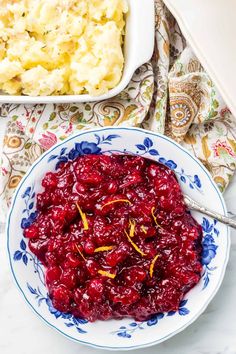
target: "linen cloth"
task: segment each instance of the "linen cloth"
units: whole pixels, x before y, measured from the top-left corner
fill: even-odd
[[[194,154],[209,170],[221,191],[225,190],[233,175],[236,168],[236,120],[226,106],[214,84],[196,57],[183,36],[176,21],[161,0],[155,0],[156,17],[155,40],[155,49],[151,61],[140,67],[134,74],[127,88],[119,95],[106,101],[80,104],[48,104],[26,105],[4,104],[0,107],[0,119],[9,119],[4,137],[0,175],[0,195],[1,215],[4,219],[4,212],[9,205],[13,192],[32,163],[46,150],[58,142],[63,140],[72,134],[88,128],[110,126],[132,126],[140,127],[167,135],[181,144]]]

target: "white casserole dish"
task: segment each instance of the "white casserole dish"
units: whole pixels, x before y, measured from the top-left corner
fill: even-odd
[[[129,12],[126,19],[126,30],[124,46],[125,63],[122,78],[119,84],[114,88],[108,91],[108,93],[101,96],[92,96],[85,94],[81,95],[41,96],[36,97],[19,95],[11,96],[13,95],[8,95],[0,91],[0,103],[18,103],[23,104],[46,103],[64,103],[98,101],[107,99],[117,95],[127,86],[137,68],[149,60],[152,55],[154,47],[155,13],[154,6],[154,0],[127,0],[129,5]]]

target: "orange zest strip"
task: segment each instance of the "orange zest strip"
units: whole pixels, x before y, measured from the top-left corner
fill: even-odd
[[[105,207],[114,203],[119,203],[117,202],[121,203],[119,202],[129,203],[131,206],[132,203],[127,199],[116,199],[118,200],[114,200],[107,203],[102,206],[101,209],[103,209]]]
[[[135,232],[136,222],[135,220],[131,221],[133,220],[129,220],[130,228],[129,236],[132,237],[134,237]]]
[[[155,208],[154,206],[151,210],[152,216],[154,220],[156,225],[161,228],[162,228],[157,221],[157,219],[154,213],[155,209]]]
[[[116,274],[112,274],[106,271],[100,270],[98,270],[98,273],[103,276],[105,276],[109,278],[114,279],[116,276]]]
[[[152,261],[150,267],[149,273],[151,278],[153,277],[154,267],[156,262],[160,255],[158,254],[157,254]]]
[[[85,262],[86,260],[86,259],[80,249],[78,245],[76,245],[77,250],[80,255]]]
[[[103,252],[113,250],[115,246],[102,246],[104,247],[99,247],[94,250],[95,253],[99,252]]]
[[[76,205],[79,211],[83,224],[83,226],[84,230],[88,230],[89,229],[88,222],[86,216],[85,212],[84,214],[78,203],[76,201]]]
[[[147,234],[147,230],[146,229],[142,224],[141,229],[145,234]]]
[[[125,229],[125,233],[129,241],[135,250],[143,256],[146,256],[146,254],[140,250],[138,246],[134,243],[126,231]]]

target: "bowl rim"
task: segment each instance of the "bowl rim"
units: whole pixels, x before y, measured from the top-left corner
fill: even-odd
[[[10,232],[9,232],[11,220],[11,215],[17,198],[21,188],[28,177],[39,163],[47,156],[51,154],[54,150],[79,136],[80,137],[89,133],[94,133],[108,131],[117,131],[115,130],[126,131],[141,132],[147,135],[163,139],[174,145],[179,149],[186,153],[189,157],[197,163],[209,179],[220,199],[225,215],[227,215],[227,208],[223,196],[206,167],[192,154],[185,148],[170,138],[162,134],[149,131],[141,128],[125,127],[114,127],[99,128],[94,128],[79,132],[56,144],[40,156],[32,165],[20,182],[13,196],[11,204],[8,213],[5,232],[6,234],[6,242],[9,265],[11,270],[11,274],[19,291],[28,305],[36,314],[40,319],[50,327],[60,333],[65,337],[79,344],[83,344],[90,347],[112,351],[118,350],[125,351],[150,347],[161,343],[181,332],[197,320],[206,309],[217,293],[223,281],[229,259],[231,245],[230,232],[230,228],[226,226],[226,242],[227,240],[226,256],[221,271],[220,277],[217,285],[213,292],[195,316],[182,326],[175,331],[157,340],[144,344],[130,346],[112,347],[110,346],[93,344],[83,340],[77,339],[65,333],[60,329],[52,324],[38,312],[28,300],[15,275],[12,264],[12,260],[10,248]]]

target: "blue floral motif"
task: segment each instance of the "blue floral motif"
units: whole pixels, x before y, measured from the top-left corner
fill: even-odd
[[[111,145],[112,140],[121,137],[117,135],[100,136],[96,134],[94,135],[96,140],[97,141],[93,142],[83,141],[79,143],[75,143],[75,147],[68,152],[67,153],[67,148],[65,148],[61,149],[61,151],[59,155],[53,155],[49,157],[48,162],[50,162],[54,160],[57,160],[56,169],[58,169],[59,168],[61,163],[63,163],[74,160],[80,156],[92,154],[100,154],[102,150],[100,146],[103,144]]]
[[[31,213],[28,218],[23,218],[21,224],[22,229],[24,229],[30,227],[33,222],[35,221],[37,216],[37,212],[33,212],[35,213]]]
[[[147,153],[153,156],[158,156],[159,154],[159,152],[155,149],[153,149],[153,143],[151,139],[149,138],[145,138],[143,144],[137,144],[136,146],[138,149],[139,150],[143,152],[143,154],[146,154]]]
[[[173,311],[166,313],[158,313],[152,316],[149,320],[141,322],[134,322],[130,323],[126,328],[126,326],[122,326],[116,331],[111,332],[111,333],[123,338],[127,338],[127,339],[131,338],[133,334],[139,330],[143,330],[147,327],[154,326],[158,324],[160,320],[164,319],[162,318],[173,316],[177,314],[184,316],[188,315],[191,312],[184,306],[187,304],[188,300],[186,299],[181,301],[178,311]]]
[[[33,212],[32,210],[34,206],[34,196],[35,198],[34,186],[32,187],[27,187],[27,188],[23,194],[22,197],[24,200],[25,204],[25,208],[22,213],[26,215],[26,217],[22,218],[21,225],[22,229],[24,229],[30,226],[35,220],[37,216],[37,212]]]
[[[31,187],[27,187],[27,188],[23,194],[22,197],[24,199],[27,197],[29,197],[31,192]]]
[[[133,322],[129,324],[128,327],[124,326],[119,327],[119,329],[115,331],[111,332],[111,334],[114,334],[120,337],[129,339],[130,338],[132,337],[132,334],[138,330],[142,330],[146,328],[144,327],[146,322]]]
[[[24,240],[22,239],[20,243],[20,250],[17,250],[14,254],[13,258],[15,261],[19,261],[22,260],[27,267],[28,261],[28,257],[26,249],[26,244]]]
[[[100,154],[101,152],[101,148],[99,148],[97,144],[93,143],[88,143],[90,142],[83,141],[83,142],[75,144],[75,148],[70,151],[68,155],[69,160],[75,160],[77,157],[90,154]]]
[[[68,148],[62,148],[59,155],[51,155],[48,160],[48,162],[50,162],[54,160],[58,160],[56,167],[56,169],[58,164],[58,167],[61,162],[67,162],[68,160],[68,158],[66,154],[65,156],[67,149]]]
[[[210,264],[215,257],[217,253],[218,246],[216,244],[215,238],[214,236],[218,237],[219,233],[219,231],[217,228],[217,222],[215,219],[213,223],[208,222],[210,221],[204,217],[203,220],[202,224],[202,228],[204,233],[204,236],[202,244],[203,248],[202,255],[202,264],[204,267],[203,279],[204,283],[203,289],[205,289],[208,285],[210,280],[210,276],[212,273],[216,268],[217,267],[210,267]]]
[[[210,264],[213,258],[215,258],[217,251],[218,246],[215,245],[215,242],[211,235],[206,235],[203,242],[202,262],[203,265],[207,265],[206,266]]]
[[[190,313],[190,311],[184,306],[187,304],[188,300],[186,299],[184,300],[182,300],[179,307],[178,311],[171,311],[167,313],[167,317],[168,315],[169,317],[175,315],[177,313],[182,316],[184,316]]]
[[[119,138],[120,138],[120,136],[115,134],[109,135],[105,137],[104,135],[100,136],[97,134],[95,134],[95,137],[97,141],[97,145],[107,144],[108,145],[112,145],[112,140]]]
[[[34,271],[34,272],[38,274],[39,279],[42,284],[45,285],[44,273],[43,269],[42,264],[36,256],[27,251],[27,247],[26,242],[22,239],[20,242],[20,246],[18,250],[14,252],[13,259],[15,261],[23,261],[24,265],[27,266],[29,261],[33,263]]]
[[[164,318],[165,314],[164,316],[164,313],[159,313],[154,315],[150,318],[151,319],[147,321],[147,326],[153,326],[157,324],[160,319]]]
[[[28,290],[29,290],[31,294],[35,296],[35,298],[38,302],[38,306],[39,306],[44,302],[48,307],[49,311],[56,319],[61,318],[67,321],[63,323],[68,327],[74,327],[77,331],[78,332],[82,334],[86,333],[88,332],[81,328],[81,325],[87,324],[88,322],[87,320],[76,318],[71,314],[69,314],[63,313],[57,310],[53,307],[52,302],[48,294],[45,297],[42,293],[39,287],[35,288],[34,288],[27,283]]]
[[[201,182],[198,176],[196,174],[194,177],[194,182],[193,183],[199,188],[203,187],[202,186]]]
[[[62,315],[62,313],[54,308],[52,304],[52,302],[50,298],[49,297],[48,295],[45,300],[48,307],[50,313],[55,316],[56,319],[60,318]]]
[[[172,160],[166,160],[165,158],[161,157],[160,159],[159,157],[159,161],[162,165],[163,164],[169,168],[173,170],[175,170],[177,168],[177,164]]]

